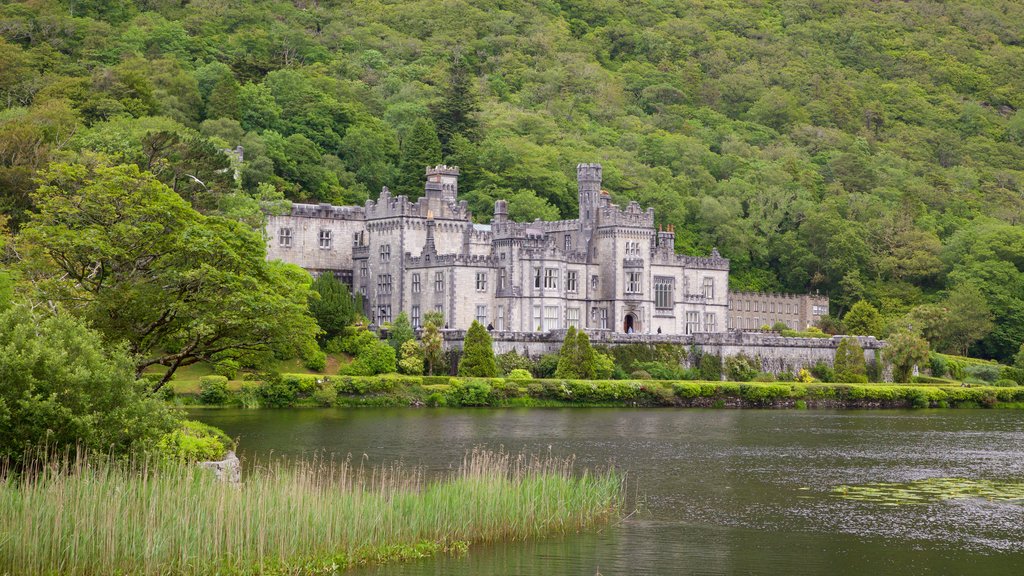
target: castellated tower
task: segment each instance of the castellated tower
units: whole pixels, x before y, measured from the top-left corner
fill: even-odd
[[[595,226],[602,181],[602,165],[595,163],[582,163],[577,165],[578,200],[579,204],[579,220],[581,230],[586,231],[592,230]]]
[[[429,198],[440,198],[446,200],[454,201],[457,200],[459,168],[456,166],[438,165],[433,167],[427,167],[426,174],[425,195]]]

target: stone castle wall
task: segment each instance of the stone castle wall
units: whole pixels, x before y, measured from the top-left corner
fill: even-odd
[[[869,363],[881,361],[880,351],[886,343],[873,337],[853,336],[836,336],[829,338],[784,337],[777,334],[730,331],[717,333],[702,333],[687,335],[665,335],[606,333],[588,333],[594,346],[670,344],[686,348],[698,347],[705,353],[715,354],[724,358],[743,354],[760,361],[760,371],[776,374],[786,372],[796,374],[801,369],[809,369],[820,362],[833,365],[836,350],[843,338],[855,338],[864,350],[865,360]],[[495,354],[513,351],[536,360],[544,354],[558,354],[564,337],[564,330],[547,333],[497,332],[492,333]],[[445,331],[446,347],[461,351],[465,332],[456,330]]]

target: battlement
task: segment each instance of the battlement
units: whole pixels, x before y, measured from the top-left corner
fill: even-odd
[[[426,268],[440,266],[494,267],[499,266],[499,261],[497,257],[490,255],[446,254],[430,255],[426,255],[414,257],[407,251],[405,264],[407,268]]]
[[[800,300],[806,298],[812,301],[825,302],[829,300],[828,296],[819,294],[776,293],[758,292],[737,292],[729,291],[729,298],[781,300]]]
[[[654,212],[653,207],[643,210],[637,202],[631,201],[623,211],[617,204],[610,204],[603,206],[598,209],[599,221],[599,227],[605,227],[624,226],[635,227],[654,228]]]
[[[365,212],[362,207],[354,206],[335,206],[327,203],[313,204],[293,203],[291,210],[290,215],[294,217],[319,218],[342,220],[365,220]]]

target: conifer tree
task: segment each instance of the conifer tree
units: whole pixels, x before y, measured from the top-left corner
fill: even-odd
[[[309,310],[324,333],[321,337],[321,341],[326,341],[340,334],[344,328],[353,323],[356,312],[356,302],[352,297],[348,287],[335,278],[333,274],[325,273],[320,275],[312,282],[312,288],[320,297],[313,296],[309,303]]]
[[[493,351],[492,339],[484,326],[474,320],[466,334],[462,358],[459,363],[458,372],[460,376],[495,377],[497,373],[497,367]]]
[[[577,371],[577,377],[581,379],[594,379],[596,376],[596,371],[595,354],[590,344],[589,337],[583,330],[579,330],[576,337]]]
[[[558,378],[574,379],[579,377],[577,368],[578,354],[577,345],[578,347],[577,334],[575,327],[570,326],[565,335],[562,346],[559,353],[559,357],[557,367],[554,376]]]
[[[472,74],[461,54],[454,54],[449,69],[449,79],[448,86],[444,93],[444,99],[435,112],[437,131],[441,143],[442,151],[446,156],[452,153],[452,140],[455,135],[461,135],[471,141],[475,139],[478,122],[475,114],[479,111],[474,88]]]
[[[850,338],[843,338],[837,348],[834,360],[834,373],[836,382],[847,383],[861,383],[867,381],[867,369],[863,349],[858,343],[856,339]]]
[[[398,193],[408,195],[411,201],[423,195],[424,188],[423,183],[425,167],[439,164],[442,159],[441,143],[436,129],[433,122],[427,118],[418,118],[401,143],[398,178],[399,182]]]
[[[407,313],[403,311],[398,316],[391,324],[388,330],[388,343],[398,352],[400,352],[404,343],[415,339],[415,335],[408,317]]]

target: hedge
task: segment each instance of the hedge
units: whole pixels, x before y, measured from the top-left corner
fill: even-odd
[[[814,405],[862,407],[866,406],[921,407],[965,404],[989,406],[1002,402],[1024,402],[1024,386],[1007,386],[1008,381],[999,381],[1000,386],[976,386],[946,385],[940,382],[915,385],[803,383],[791,382],[752,382],[524,379],[439,377],[402,375],[356,376],[332,376],[284,375],[275,381],[261,383],[258,388],[263,406],[318,405],[377,406],[427,405],[436,406],[584,405],[645,406],[711,406],[721,401],[733,406],[764,407],[793,405],[797,400]],[[228,390],[228,403],[242,404],[241,394]]]

